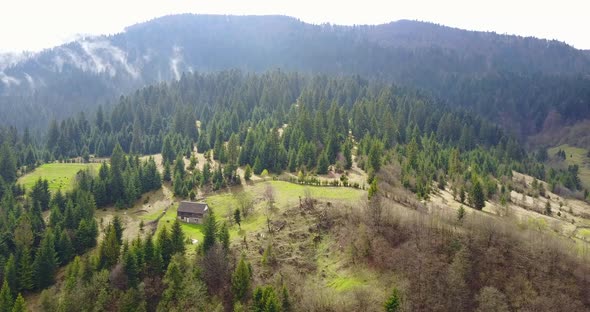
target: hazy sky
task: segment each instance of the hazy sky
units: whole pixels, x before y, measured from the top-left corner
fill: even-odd
[[[25,50],[36,51],[70,41],[78,34],[110,34],[120,32],[126,26],[164,15],[178,13],[243,14],[279,14],[293,16],[310,23],[357,24],[378,24],[403,19],[412,19],[433,22],[455,27],[560,40],[581,49],[590,49],[590,3],[586,0],[535,1],[503,0],[438,0],[434,1],[418,0],[391,0],[387,1],[365,0],[360,1],[344,0],[297,0],[238,1],[218,0],[205,1],[175,0],[158,1],[146,0],[104,0],[100,1],[76,0],[6,0],[0,12],[0,52]]]

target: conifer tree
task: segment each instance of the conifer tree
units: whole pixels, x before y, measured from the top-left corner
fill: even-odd
[[[378,191],[377,178],[373,178],[373,179],[368,190],[368,199],[370,200],[373,196],[377,194]]]
[[[5,265],[4,270],[4,279],[8,284],[8,288],[9,288],[11,292],[11,296],[17,295],[16,294],[16,292],[18,288],[18,271],[17,266],[16,259],[13,254],[11,254],[8,259]]]
[[[349,170],[352,168],[353,161],[352,158],[352,144],[348,141],[344,144],[343,153],[343,154],[345,161],[344,169]]]
[[[50,228],[48,229],[45,234],[41,242],[36,254],[34,263],[35,275],[37,282],[36,284],[39,289],[44,289],[53,284],[58,263],[57,254],[55,251],[54,236]]]
[[[20,253],[19,257],[18,270],[17,269],[18,275],[18,291],[25,291],[32,290],[34,286],[33,265],[29,248],[25,247]]]
[[[100,246],[99,253],[99,259],[100,267],[103,268],[109,269],[115,265],[119,257],[120,249],[120,244],[117,238],[115,229],[112,224],[107,227],[105,237]]]
[[[184,254],[185,248],[184,241],[185,239],[184,234],[181,228],[181,225],[178,219],[176,219],[172,227],[170,241],[172,249],[172,254],[179,253]]]
[[[171,172],[170,165],[168,161],[167,160],[164,164],[163,179],[164,181],[169,182],[171,181]]]
[[[64,229],[58,239],[56,243],[56,250],[58,254],[60,264],[66,264],[74,255],[74,250],[72,242],[66,230]]]
[[[282,308],[282,312],[287,312],[291,311],[292,304],[291,303],[289,292],[285,284],[283,284],[282,291],[282,302],[281,306]]]
[[[6,182],[11,183],[15,181],[16,179],[17,160],[13,149],[10,145],[8,140],[5,140],[3,144],[0,147],[0,177]]]
[[[112,223],[114,232],[118,243],[120,244],[118,245],[122,245],[123,242],[122,237],[123,239],[123,234],[124,228],[121,220],[119,216],[117,215],[115,215],[115,216]]]
[[[254,174],[255,174],[259,175],[264,169],[262,162],[258,156],[255,159],[253,169]]]
[[[110,170],[110,174],[109,193],[111,201],[121,206],[125,196],[124,189],[125,191],[125,185],[123,179],[123,172],[125,168],[126,158],[125,160],[125,155],[120,145],[117,143],[114,148],[111,156],[110,163],[111,163]]]
[[[0,291],[0,312],[10,312],[12,311],[13,303],[13,297],[11,293],[11,290],[6,279],[5,279],[3,283],[3,285]]]
[[[244,171],[244,178],[246,181],[250,181],[252,174],[252,169],[249,164],[247,164]]]
[[[225,250],[229,250],[230,240],[230,236],[228,228],[226,223],[224,222],[222,225],[221,229],[219,231],[219,240],[222,246]]]
[[[329,161],[326,152],[322,152],[320,156],[318,161],[317,172],[319,174],[326,174],[328,173]]]
[[[217,236],[217,225],[215,216],[212,210],[210,208],[209,215],[205,218],[205,222],[203,232],[204,236],[202,245],[201,246],[203,253],[206,254],[208,250],[214,246],[216,242]]]
[[[181,179],[184,179],[185,175],[185,164],[182,155],[179,154],[174,162],[174,171],[173,173],[175,177],[178,175],[180,175]]]
[[[184,185],[184,181],[180,173],[177,173],[174,175],[173,186],[174,195],[180,198],[184,197],[184,192],[185,188]]]
[[[252,273],[244,255],[242,255],[238,264],[232,276],[232,292],[236,301],[240,301],[244,300],[250,288],[251,283],[251,279]]]
[[[14,303],[12,310],[12,312],[26,312],[27,310],[25,303],[25,301],[20,292]]]
[[[470,194],[469,192],[470,197],[470,201],[473,207],[479,210],[481,210],[485,205],[485,199],[483,191],[481,184],[477,178],[475,182],[474,181]]]
[[[240,231],[241,229],[241,213],[239,208],[236,208],[234,211],[234,221],[238,224]]]
[[[128,286],[131,287],[137,287],[137,286],[139,282],[139,276],[140,270],[138,265],[136,256],[131,252],[127,252],[124,257],[123,262],[124,269],[127,276],[128,282]]]
[[[462,204],[458,210],[457,215],[457,219],[460,223],[462,221],[465,216],[465,209]]]
[[[183,274],[179,261],[176,260],[179,258],[174,257],[168,266],[163,281],[166,286],[166,288],[163,293],[161,302],[159,304],[158,309],[163,311],[167,310],[167,306],[176,301],[183,288]]]
[[[396,312],[400,310],[400,306],[401,304],[400,299],[397,288],[394,288],[391,295],[385,303],[385,311],[388,312]]]
[[[164,226],[158,235],[158,246],[163,262],[163,263],[166,267],[168,265],[173,254],[173,251],[171,241],[168,230],[166,226]]]

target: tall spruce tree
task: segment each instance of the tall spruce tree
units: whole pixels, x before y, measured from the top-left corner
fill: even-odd
[[[232,276],[232,292],[234,296],[235,301],[243,301],[247,294],[250,289],[252,275],[251,268],[246,259],[244,255],[242,255],[238,264]]]
[[[470,201],[473,207],[479,210],[481,210],[485,205],[485,195],[484,195],[482,186],[478,178],[472,185],[471,191],[469,194]]]
[[[11,311],[14,312],[26,312],[27,310],[26,306],[25,301],[20,292],[14,303],[13,307]]]
[[[170,240],[171,245],[173,254],[178,253],[184,254],[185,250],[184,240],[185,240],[184,234],[182,230],[181,225],[178,219],[176,219],[172,227],[171,233]]]
[[[55,251],[55,239],[52,230],[48,229],[45,233],[36,254],[34,263],[36,282],[37,280],[36,286],[40,289],[44,289],[53,284],[58,263],[57,254]]]
[[[3,283],[3,285],[0,291],[0,312],[10,312],[12,311],[13,303],[13,297],[11,291],[11,290],[6,279],[5,279]]]
[[[19,259],[17,271],[18,273],[18,291],[25,291],[32,290],[34,286],[34,278],[33,274],[34,272],[33,268],[33,264],[30,251],[28,247],[25,247],[19,254]]]
[[[203,232],[204,235],[203,242],[201,245],[202,252],[205,253],[215,245],[217,237],[217,224],[216,220],[215,215],[210,208],[209,215],[205,218],[205,222]]]

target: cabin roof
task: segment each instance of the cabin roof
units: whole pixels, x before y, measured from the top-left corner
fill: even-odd
[[[200,214],[201,215],[205,214],[208,210],[208,205],[205,203],[194,202],[186,201],[181,201],[179,205],[177,212],[182,213]]]

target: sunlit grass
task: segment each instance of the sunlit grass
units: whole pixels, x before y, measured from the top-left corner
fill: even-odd
[[[71,190],[73,186],[73,180],[76,174],[81,170],[89,168],[93,170],[98,170],[100,164],[92,163],[88,164],[78,163],[52,163],[48,164],[44,164],[40,166],[33,171],[19,178],[18,183],[24,186],[29,191],[39,178],[47,179],[49,183],[49,189],[52,193],[60,189],[63,191]]]

